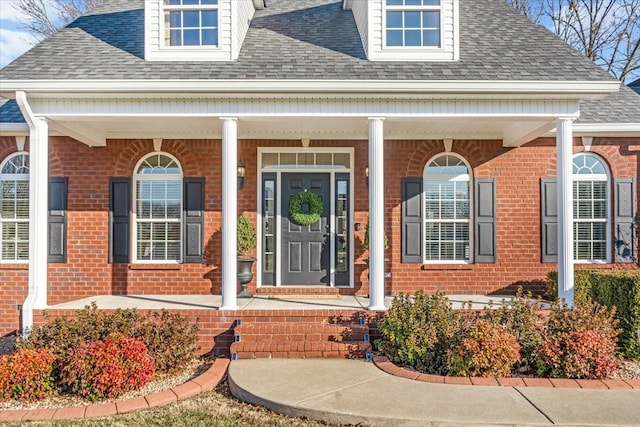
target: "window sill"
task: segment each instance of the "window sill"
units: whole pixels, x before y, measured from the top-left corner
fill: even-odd
[[[473,270],[473,264],[423,264],[421,267],[422,270],[436,271],[447,270],[452,270],[456,271],[461,270]]]
[[[153,271],[170,270],[182,270],[182,264],[130,264],[129,267],[130,270],[149,270]]]
[[[29,268],[29,264],[27,263],[0,263],[0,270],[28,270]]]

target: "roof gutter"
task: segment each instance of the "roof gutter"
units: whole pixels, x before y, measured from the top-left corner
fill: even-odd
[[[2,84],[2,96],[12,97],[12,92],[21,91],[43,94],[52,93],[76,94],[81,93],[153,93],[164,94],[169,93],[192,94],[213,93],[260,94],[278,93],[283,94],[401,94],[488,95],[528,94],[535,95],[563,95],[583,97],[597,97],[618,91],[620,84],[618,80],[606,81],[501,81],[437,80],[4,80]]]

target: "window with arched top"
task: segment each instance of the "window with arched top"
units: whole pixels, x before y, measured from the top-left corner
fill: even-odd
[[[28,261],[29,253],[29,154],[24,152],[19,152],[7,157],[0,165],[0,261]]]
[[[141,262],[182,262],[182,206],[183,176],[181,166],[175,158],[165,153],[154,153],[142,159],[138,164],[134,173],[134,211],[135,217],[133,235],[135,240],[134,249],[134,261]]]
[[[590,153],[581,153],[574,156],[573,161],[573,200],[574,260],[590,262],[609,262],[610,244],[609,186],[610,181],[608,169],[604,162],[597,155]]]
[[[470,167],[464,159],[452,153],[440,154],[428,162],[424,170],[423,179],[424,209],[424,262],[471,262],[471,241],[470,236],[471,218],[471,178]]]

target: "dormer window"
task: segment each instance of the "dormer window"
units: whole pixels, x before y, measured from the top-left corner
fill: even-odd
[[[386,47],[432,47],[439,48],[441,44],[441,0],[386,0]]]
[[[219,37],[218,32],[219,27],[218,20],[218,0],[164,0],[163,8],[165,29],[164,30],[164,46],[218,46],[218,41]]]

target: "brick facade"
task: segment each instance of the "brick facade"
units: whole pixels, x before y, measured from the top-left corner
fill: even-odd
[[[48,303],[53,304],[100,294],[219,294],[221,274],[221,143],[213,140],[164,140],[162,150],[176,157],[183,169],[184,177],[205,177],[205,262],[201,264],[159,265],[108,264],[108,183],[110,177],[131,176],[138,161],[154,150],[152,140],[110,140],[105,148],[91,148],[67,137],[50,137],[50,176],[68,176],[68,263],[49,265]],[[518,148],[504,148],[501,141],[454,141],[452,151],[464,157],[471,165],[474,177],[492,177],[496,179],[497,209],[497,260],[496,264],[440,265],[404,264],[400,262],[401,202],[401,178],[405,176],[421,176],[425,165],[433,156],[445,150],[442,141],[387,141],[385,147],[385,227],[390,247],[387,252],[390,262],[387,268],[392,276],[386,280],[386,295],[423,289],[428,292],[440,291],[452,294],[486,294],[512,291],[521,284],[540,291],[545,274],[556,265],[540,262],[540,177],[555,177],[555,138],[537,140]],[[368,291],[365,252],[362,245],[368,209],[367,187],[364,172],[367,162],[367,141],[311,141],[311,147],[354,147],[354,172],[355,222],[363,225],[355,234],[355,288],[340,292],[366,295]],[[19,329],[18,305],[23,303],[27,293],[27,266],[23,264],[0,264],[0,335]],[[640,140],[629,138],[594,138],[591,151],[605,159],[613,177],[637,177],[640,173]],[[244,162],[246,169],[245,187],[238,193],[238,213],[245,212],[255,222],[257,177],[257,147],[301,147],[298,141],[243,140],[239,142],[238,158]],[[17,149],[13,138],[0,137],[0,161]],[[603,268],[631,268],[638,264],[612,265],[599,265]],[[574,152],[584,151],[582,145],[575,139]],[[255,279],[248,289],[255,292]]]

